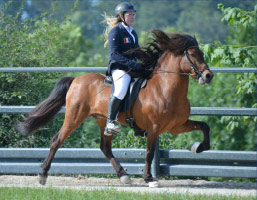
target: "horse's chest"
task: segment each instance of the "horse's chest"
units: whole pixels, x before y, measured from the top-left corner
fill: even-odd
[[[158,114],[157,121],[161,122],[162,125],[163,123],[163,128],[169,126],[173,126],[177,124],[181,123],[187,120],[189,116],[190,112],[190,105],[187,99],[186,100],[182,100],[178,101],[174,100],[175,101],[168,100],[170,101],[164,101],[162,100],[157,103],[158,107]]]
[[[143,96],[141,96],[140,102],[137,106],[135,110],[135,112],[141,110],[141,112],[140,116],[145,116],[144,118],[147,123],[151,124],[155,124],[159,125],[161,130],[171,127],[186,121],[188,119],[190,112],[190,106],[188,100],[185,95],[181,96],[181,92],[179,93],[180,95],[168,95],[168,96],[161,93],[155,92],[159,95],[150,95],[151,99],[150,100]],[[147,93],[148,96],[151,93]]]
[[[162,115],[167,115],[182,114],[180,115],[187,114],[189,111],[190,113],[190,107],[189,103],[187,99],[184,99],[179,101],[177,100],[165,100],[159,101],[158,106],[159,114]]]

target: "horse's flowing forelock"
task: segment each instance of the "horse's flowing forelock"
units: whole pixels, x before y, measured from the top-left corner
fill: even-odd
[[[185,34],[171,33],[173,34],[167,34],[160,30],[155,29],[151,32],[153,36],[153,37],[152,41],[147,44],[146,47],[134,49],[132,52],[136,53],[137,58],[142,62],[143,68],[148,69],[154,69],[156,65],[158,60],[163,53],[163,52],[167,50],[171,52],[176,56],[182,55],[186,49],[192,46],[198,46],[198,44],[195,38],[189,35]]]

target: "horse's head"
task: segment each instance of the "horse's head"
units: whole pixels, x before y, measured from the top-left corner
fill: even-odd
[[[162,49],[170,51],[177,57],[181,57],[180,66],[180,70],[184,73],[190,74],[193,78],[197,79],[200,84],[209,84],[214,76],[205,61],[203,52],[201,51],[198,45],[196,38],[186,34],[178,34],[174,33],[176,34],[166,34],[166,45],[163,45],[163,41],[159,42],[160,45]],[[163,38],[165,34],[165,33],[161,32]]]
[[[204,55],[202,51],[199,49],[198,45],[194,46],[190,46],[184,50],[184,54],[181,60],[181,67],[183,72],[189,73],[191,74],[193,78],[197,79],[200,84],[209,84],[214,76],[210,69],[206,63],[204,59]]]
[[[192,75],[193,78],[197,79],[200,84],[209,84],[214,76],[213,74],[204,60],[203,52],[199,48],[198,43],[195,38],[189,35],[185,34],[179,34],[175,33],[171,34],[167,34],[160,30],[152,30],[153,40],[143,49],[139,48],[132,50],[131,53],[135,53],[140,61],[141,60],[143,68],[147,71],[142,73],[149,75],[151,75],[153,69],[155,69],[154,73],[167,73],[188,74]],[[158,61],[161,56],[164,55],[164,52],[171,52],[176,58],[181,58],[180,64],[175,70],[174,67],[175,67],[174,63],[169,66],[165,66],[164,70],[159,69],[155,66],[162,66],[163,59],[158,65]],[[168,59],[173,59],[170,57],[165,57]],[[151,72],[147,74],[146,72]]]

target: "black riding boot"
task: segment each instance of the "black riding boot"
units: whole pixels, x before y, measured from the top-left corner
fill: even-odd
[[[119,125],[115,125],[114,123],[117,119],[118,114],[120,109],[120,105],[122,100],[121,100],[117,98],[112,95],[111,96],[109,101],[108,110],[107,119],[107,123],[105,129],[104,135],[110,136],[114,134],[118,134],[120,131],[121,130]]]

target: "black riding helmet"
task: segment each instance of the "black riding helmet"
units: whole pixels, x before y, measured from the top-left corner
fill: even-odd
[[[117,14],[118,16],[121,12],[125,12],[132,11],[136,12],[136,9],[135,8],[131,3],[127,2],[123,2],[119,4],[118,4],[115,9],[116,16]]]
[[[119,18],[119,14],[122,14],[123,18],[123,19],[120,19],[121,21],[127,25],[125,21],[126,20],[122,20],[125,19],[124,16],[125,12],[127,12],[131,11],[136,12],[136,10],[133,4],[132,4],[128,2],[123,2],[119,4],[118,4],[115,9],[116,16]]]

